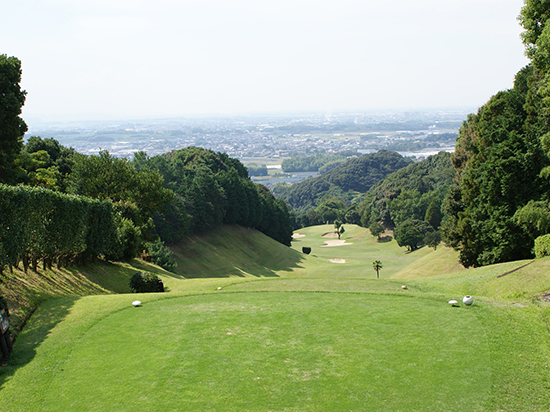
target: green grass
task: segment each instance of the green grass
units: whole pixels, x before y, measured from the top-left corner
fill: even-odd
[[[392,275],[392,278],[397,279],[413,279],[444,274],[457,272],[465,269],[458,261],[458,252],[443,246],[439,246],[436,250],[417,260],[412,263],[398,272]]]
[[[345,246],[323,247],[323,234],[332,231],[332,226],[318,226],[300,230],[305,236],[295,240],[290,250],[252,230],[227,226],[202,237],[195,237],[176,249],[179,266],[177,275],[137,260],[123,264],[96,264],[84,268],[26,275],[15,273],[9,284],[43,301],[17,339],[14,352],[6,367],[0,367],[0,404],[5,411],[175,411],[380,411],[549,411],[547,393],[550,386],[550,343],[548,338],[550,307],[540,296],[550,291],[550,258],[538,260],[505,276],[497,277],[529,262],[523,261],[466,270],[457,267],[454,252],[441,247],[435,251],[427,248],[411,253],[391,242],[378,242],[365,229],[346,224]],[[126,295],[128,278],[138,270],[150,270],[162,277],[169,293]],[[467,293],[475,297],[474,306],[450,307],[446,302],[452,298],[459,300]],[[375,279],[373,260],[383,261],[382,279]],[[312,246],[312,255],[301,254],[302,246]],[[130,303],[137,298],[145,304],[135,309]],[[330,263],[329,259],[345,259],[345,264]]]
[[[355,225],[344,225],[346,231],[340,238],[346,241],[347,246],[323,247],[325,240],[334,240],[321,237],[326,233],[334,232],[334,225],[322,225],[305,228],[296,232],[306,236],[297,238],[292,243],[292,248],[301,253],[303,247],[312,247],[311,256],[315,262],[308,262],[307,277],[313,277],[348,278],[352,277],[365,278],[376,278],[376,273],[373,269],[372,264],[375,259],[383,262],[383,268],[380,272],[380,278],[388,278],[417,260],[433,253],[433,249],[425,248],[412,252],[407,252],[406,248],[399,247],[394,239],[388,242],[380,242],[365,229]],[[343,264],[329,262],[330,259],[342,259],[347,262]]]
[[[186,278],[209,278],[298,276],[302,275],[303,263],[307,258],[300,253],[293,252],[287,247],[253,229],[249,229],[238,226],[223,226],[201,236],[191,236],[180,245],[173,248],[178,266],[176,270],[177,274]]]
[[[33,410],[56,411],[79,410],[155,411],[162,410],[288,410],[310,411],[321,410],[408,410],[459,411],[467,401],[473,410],[479,410],[486,400],[490,383],[487,340],[482,325],[471,311],[442,307],[437,302],[400,297],[356,294],[280,293],[229,293],[185,297],[149,302],[145,296],[142,308],[120,307],[120,298],[110,314],[81,322],[78,318],[89,302],[74,302],[65,322],[80,325],[74,342],[65,342],[67,330],[58,331],[43,344],[40,369],[49,371],[39,377],[30,375],[25,383],[16,375],[12,381],[39,395],[24,406]],[[22,394],[12,394],[17,404],[3,403],[11,410],[18,410]],[[459,327],[464,333],[454,334]],[[439,323],[431,322],[437,315]]]

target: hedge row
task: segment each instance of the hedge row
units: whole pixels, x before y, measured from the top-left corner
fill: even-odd
[[[116,233],[111,202],[92,199],[80,196],[68,195],[37,187],[11,186],[0,184],[0,272],[7,266],[17,266],[21,260],[26,271],[31,263],[36,271],[37,260],[43,259],[45,265],[51,266],[52,261],[59,263],[79,257],[94,257],[107,253],[116,240]]]

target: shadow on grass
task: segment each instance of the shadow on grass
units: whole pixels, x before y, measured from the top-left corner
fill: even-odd
[[[301,263],[306,259],[303,254],[268,237],[254,229],[249,229],[234,225],[226,225],[201,235],[191,236],[181,243],[170,247],[178,264],[175,275],[166,272],[166,276],[190,278],[221,278],[254,276],[259,277],[279,277],[278,271],[290,271],[302,268]]]
[[[23,367],[32,361],[36,354],[37,349],[47,337],[55,326],[63,320],[79,297],[62,297],[64,298],[52,299],[42,305],[45,305],[34,312],[34,313],[25,325],[23,332],[18,336],[9,360],[2,362],[8,366],[0,367],[0,391],[1,391],[7,379],[14,375],[19,368]]]
[[[159,267],[149,263],[136,259],[125,262],[120,262],[96,261],[95,263],[77,267],[71,267],[72,272],[79,273],[90,281],[96,284],[110,292],[115,293],[132,293],[129,284],[130,280],[134,274],[144,271],[148,271],[157,274],[178,277],[178,276]]]
[[[232,262],[229,260],[216,269],[208,269],[203,272],[199,271],[185,271],[180,275],[168,272],[165,276],[170,276],[179,279],[188,278],[186,279],[203,278],[221,278],[240,277],[242,278],[250,276],[270,278],[276,278],[280,277],[277,271],[291,271],[305,268],[301,263],[306,259],[299,253],[289,248],[289,254],[292,254],[292,259],[286,256],[283,263],[282,260],[279,264],[263,265],[251,260],[249,265],[243,265],[242,262]]]
[[[387,243],[392,241],[393,239],[394,238],[390,235],[386,235],[388,236],[383,236],[378,239],[377,240],[378,243]]]

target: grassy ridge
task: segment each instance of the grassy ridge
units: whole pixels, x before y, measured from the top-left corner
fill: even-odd
[[[186,410],[308,411],[369,410],[463,410],[465,404],[472,411],[548,411],[547,390],[550,379],[549,305],[539,298],[550,289],[547,275],[550,259],[539,260],[501,277],[497,277],[529,262],[516,262],[469,270],[457,268],[454,252],[444,248],[419,250],[410,254],[392,242],[378,242],[364,229],[348,224],[343,239],[348,246],[324,247],[323,234],[332,231],[331,225],[303,229],[290,250],[255,231],[227,226],[176,248],[180,272],[174,275],[138,260],[119,265],[92,265],[72,275],[86,278],[84,290],[73,290],[57,278],[57,273],[39,275],[60,289],[51,289],[19,337],[8,367],[0,368],[0,403],[6,411],[129,410],[157,411]],[[169,293],[125,296],[128,278],[136,271],[147,269],[160,274]],[[451,308],[446,302],[469,294],[475,297],[475,306]],[[382,279],[375,279],[372,260],[383,261]],[[135,309],[128,303],[137,298],[145,304]],[[312,246],[312,255],[301,254],[302,246]],[[78,297],[78,293],[103,295]],[[347,263],[330,263],[337,258]],[[67,297],[51,299],[57,293]]]

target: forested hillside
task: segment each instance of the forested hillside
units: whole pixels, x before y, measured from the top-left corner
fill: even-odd
[[[358,206],[362,213],[361,220],[363,226],[368,227],[372,222],[379,221],[383,223],[386,228],[394,228],[408,219],[424,220],[428,208],[434,207],[440,212],[442,203],[454,176],[454,171],[451,161],[451,153],[441,152],[436,155],[430,156],[421,162],[412,164],[391,174],[375,185],[366,195],[366,199]]]
[[[361,225],[369,228],[374,235],[381,233],[386,229],[393,229],[395,238],[400,246],[406,246],[412,250],[422,245],[437,247],[441,239],[439,228],[443,218],[442,203],[448,191],[454,175],[454,170],[451,163],[451,153],[441,152],[436,155],[430,156],[421,162],[412,164],[391,174],[383,180],[376,184],[366,195],[365,201],[358,205],[356,209],[361,216]]]
[[[286,245],[290,245],[292,230],[286,205],[283,201],[275,199],[266,187],[252,182],[248,176],[248,171],[237,159],[231,158],[226,154],[195,147],[190,147],[149,158],[142,152],[136,154],[133,163],[137,169],[148,168],[160,171],[164,179],[164,186],[174,192],[174,200],[154,217],[155,225],[161,238],[170,243],[178,242],[189,233],[197,233],[225,224],[235,224],[255,228]]]
[[[358,158],[351,159],[339,166],[316,178],[310,178],[300,183],[288,187],[283,191],[279,192],[278,196],[287,202],[294,210],[298,214],[304,213],[309,209],[315,208],[328,198],[334,198],[347,204],[357,195],[362,195],[376,183],[391,173],[408,165],[411,161],[394,152],[380,151],[376,153],[364,155]]]
[[[282,161],[282,171],[286,173],[299,172],[318,172],[322,174],[346,162],[346,159],[355,156],[359,156],[358,152],[349,150],[330,155],[324,154],[318,154],[311,156],[293,156]]]

